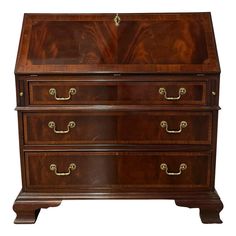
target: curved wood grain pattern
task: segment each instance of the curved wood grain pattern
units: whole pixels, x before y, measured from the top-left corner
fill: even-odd
[[[152,20],[154,21],[139,22],[131,21],[122,23],[118,29],[118,44],[119,48],[118,55],[118,63],[127,64],[208,64],[208,59],[207,48],[204,29],[203,25],[198,21],[188,20],[190,21],[176,20],[158,21]]]
[[[33,64],[111,64],[115,63],[120,64],[208,64],[207,48],[204,29],[201,22],[176,20],[174,21],[150,21],[142,22],[132,21],[124,22],[116,29],[112,22],[85,22],[73,21],[68,25],[66,21],[58,21],[36,22],[32,27],[30,44],[28,58]]]
[[[29,48],[28,58],[32,64],[104,64],[115,63],[116,46],[117,42],[116,38],[115,29],[112,22],[84,22],[74,21],[69,24],[65,21],[40,21],[42,22],[37,22],[32,26],[31,37]]]
[[[187,13],[183,14],[173,13],[171,14],[140,14],[139,18],[137,14],[120,14],[122,19],[120,24],[117,28],[113,21],[115,14],[96,14],[92,15],[82,14],[61,15],[45,14],[38,15],[32,14],[26,14],[24,20],[23,28],[16,66],[16,74],[37,74],[64,73],[68,74],[73,73],[182,73],[219,73],[220,69],[212,27],[211,17],[209,13]]]
[[[217,128],[220,70],[210,13],[187,13],[133,14],[119,14],[121,21],[118,27],[114,23],[114,14],[25,14],[16,65],[17,110],[18,114],[22,179],[22,191],[17,198],[13,207],[17,215],[15,223],[34,223],[41,208],[58,206],[63,199],[174,199],[177,205],[200,208],[200,216],[203,223],[220,223],[219,213],[224,207],[215,190],[215,175]],[[48,91],[55,87],[57,97]],[[70,121],[76,122],[73,128],[67,127]],[[71,87],[78,92],[70,96]],[[56,98],[69,98],[62,102]],[[179,101],[167,99],[180,97]],[[179,170],[183,163],[187,168]],[[56,171],[51,165],[56,165]]]

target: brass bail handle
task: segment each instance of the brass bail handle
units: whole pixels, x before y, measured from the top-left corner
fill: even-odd
[[[74,88],[70,88],[68,92],[68,96],[66,97],[57,97],[57,90],[54,88],[50,88],[49,90],[49,94],[53,96],[54,96],[55,100],[60,101],[66,101],[71,99],[73,94],[74,96],[77,92],[78,91]]]
[[[165,100],[180,100],[181,96],[185,94],[186,94],[187,91],[186,88],[180,88],[178,92],[178,96],[174,97],[169,97],[167,96],[167,92],[165,88],[161,87],[160,89],[159,87],[159,93],[160,95],[164,95]]]
[[[72,171],[76,169],[76,165],[73,163],[71,163],[68,168],[68,171],[66,172],[58,172],[57,167],[57,165],[55,164],[51,164],[49,168],[51,168],[49,169],[55,173],[55,175],[60,176],[67,176],[71,174],[71,170]]]
[[[177,176],[182,174],[182,171],[187,169],[187,164],[184,163],[180,164],[179,169],[179,171],[177,172],[168,172],[168,167],[166,163],[162,163],[160,166],[160,169],[164,171],[165,171],[166,174],[170,176]]]
[[[56,125],[54,121],[50,121],[48,124],[48,127],[52,129],[53,129],[54,133],[59,134],[66,134],[70,132],[70,129],[74,128],[76,125],[77,124],[73,121],[70,121],[67,125],[67,130],[56,130]]]
[[[119,15],[118,16],[118,12],[114,18],[115,25],[118,27],[120,23],[121,19]]]
[[[164,121],[164,120],[160,122],[160,126],[163,128],[165,128],[166,132],[170,134],[177,134],[181,133],[183,129],[187,127],[188,123],[185,121],[181,121],[179,125],[179,130],[170,130],[168,129],[168,125],[167,121]]]

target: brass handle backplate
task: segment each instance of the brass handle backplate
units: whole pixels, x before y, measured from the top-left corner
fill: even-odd
[[[69,132],[72,127],[73,129],[76,125],[74,121],[70,121],[67,126],[67,130],[60,131],[56,130],[56,125],[54,121],[50,121],[48,124],[48,127],[52,129],[53,129],[54,133],[59,134],[65,134]]]
[[[49,168],[50,168],[51,171],[54,171],[55,175],[60,176],[67,176],[71,174],[71,170],[72,171],[76,169],[76,165],[73,163],[71,163],[68,168],[68,171],[66,172],[59,172],[58,173],[56,164],[51,164]]]
[[[168,172],[168,167],[166,163],[162,163],[160,166],[160,169],[164,171],[165,171],[166,174],[172,176],[176,176],[181,175],[182,171],[187,169],[187,165],[184,163],[180,164],[179,168],[179,172]]]
[[[178,92],[178,96],[176,97],[169,97],[168,98],[167,93],[165,88],[159,88],[159,93],[160,95],[164,95],[164,98],[167,100],[178,100],[180,99],[182,95],[186,94],[187,90],[184,88],[180,88]]]
[[[179,126],[179,130],[169,130],[168,127],[168,123],[165,121],[161,121],[160,124],[161,127],[164,128],[165,128],[166,132],[172,134],[177,134],[182,132],[183,128],[186,128],[188,124],[187,123],[186,121],[181,121]]]
[[[54,96],[55,100],[60,101],[66,101],[71,99],[71,96],[76,94],[77,92],[75,88],[70,88],[68,93],[68,97],[57,97],[57,92],[55,88],[50,88],[49,90],[49,94],[53,96]]]
[[[121,19],[119,15],[118,16],[118,12],[114,18],[114,21],[116,26],[119,26]]]

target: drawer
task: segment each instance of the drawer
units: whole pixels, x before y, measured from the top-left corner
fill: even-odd
[[[47,191],[54,191],[57,189],[71,189],[75,191],[84,188],[128,188],[133,186],[140,187],[168,188],[172,189],[181,188],[205,188],[209,187],[210,181],[210,169],[211,157],[209,153],[198,153],[184,152],[178,153],[164,152],[162,153],[150,152],[141,153],[131,152],[57,152],[27,152],[25,155],[26,181],[27,189],[34,190],[44,189]]]
[[[69,81],[51,81],[47,82],[43,81],[31,81],[29,84],[29,103],[32,105],[62,105],[85,104],[98,104],[102,105],[115,104],[172,104],[176,105],[181,104],[192,105],[190,104],[202,105],[206,105],[206,82],[197,81],[195,82],[150,82],[91,82]]]
[[[211,144],[212,122],[212,112],[117,112],[103,112],[74,112],[36,113],[24,113],[23,117],[24,123],[24,140],[25,144],[46,144],[54,145],[91,144],[178,144]]]

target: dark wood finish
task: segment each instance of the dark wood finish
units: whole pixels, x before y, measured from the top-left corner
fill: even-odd
[[[209,60],[207,52],[207,44],[204,29],[203,22],[190,19],[184,21],[179,19],[172,19],[166,20],[156,19],[140,21],[127,19],[122,15],[122,22],[119,28],[115,26],[111,15],[110,20],[101,19],[87,22],[82,19],[71,21],[69,26],[68,22],[62,19],[59,21],[42,21],[38,20],[32,23],[31,36],[27,60],[33,65],[62,65],[67,64],[71,65],[78,64],[208,64]],[[158,38],[158,41],[150,40],[150,38]],[[172,46],[170,47],[163,46],[167,44]]]
[[[32,192],[30,193],[24,192],[20,192],[19,196],[15,203],[14,208],[18,215],[18,221],[15,221],[15,223],[34,223],[35,218],[31,217],[30,222],[27,217],[21,215],[28,209],[31,211],[32,207],[36,208],[40,211],[40,208],[45,208],[53,206],[58,206],[62,200],[71,199],[175,199],[176,206],[182,206],[192,208],[200,208],[200,217],[203,223],[222,223],[219,214],[223,207],[223,204],[218,196],[217,192],[213,191],[212,192],[204,191],[193,192],[189,191],[147,191],[142,190],[138,192],[136,187],[135,190],[131,189],[125,190],[124,188],[121,192],[115,191],[116,192],[111,191],[97,190],[96,192],[89,190],[85,190],[79,193],[37,193]],[[21,209],[18,205],[23,207]]]
[[[66,106],[23,106],[17,106],[15,110],[18,111],[31,113],[36,112],[59,112],[57,111],[66,112],[68,111],[73,112],[82,112],[80,111],[87,112],[91,112],[109,111],[116,111],[114,112],[121,111],[130,111],[134,112],[141,111],[177,111],[181,112],[185,111],[202,112],[206,112],[211,111],[220,110],[220,106],[203,106],[201,107],[191,106],[159,106],[136,105],[115,105],[117,106],[111,105],[89,105],[71,106]]]
[[[200,209],[200,216],[203,223],[221,223],[219,214],[224,206],[215,190],[215,175],[219,90],[220,70],[210,13],[164,13],[162,14],[120,14],[121,22],[117,27],[114,21],[115,14],[25,14],[15,71],[16,75],[17,109],[18,114],[22,183],[22,189],[14,204],[13,208],[17,215],[15,223],[34,223],[41,208],[58,206],[62,200],[71,199],[174,199],[177,205]],[[178,97],[180,88],[186,88],[186,93],[176,100],[167,100],[164,95],[159,93],[159,88],[165,88],[167,97]],[[55,122],[55,131],[67,131],[69,122],[73,120],[76,124],[65,133],[55,133],[54,128],[47,125],[51,121]],[[54,95],[49,94],[50,88],[56,88],[56,98],[70,98],[66,100],[56,100]],[[160,124],[164,119],[168,124],[168,130],[180,132],[170,133]],[[187,127],[180,129],[180,121],[187,121]],[[70,88],[75,88],[77,92],[69,97]],[[164,163],[168,166],[167,172],[159,167]],[[182,163],[187,165],[186,169],[179,171]]]
[[[35,201],[35,200],[22,201],[18,199],[17,199],[14,204],[13,209],[16,212],[17,216],[14,222],[14,223],[19,224],[32,224],[36,221],[41,208],[55,207],[60,205],[61,201],[61,200],[40,200]]]
[[[55,15],[51,14],[25,14],[21,43],[19,49],[19,54],[16,66],[16,73],[26,74],[29,73],[80,73],[115,72],[124,73],[137,72],[186,73],[200,73],[219,72],[219,65],[215,45],[210,16],[208,13],[174,13],[172,14],[120,14],[121,22],[119,27],[115,26],[114,21],[115,14],[98,14],[94,15],[88,14]]]
[[[210,112],[186,112],[182,113],[174,112],[114,112],[74,113],[59,113],[24,113],[24,124],[25,144],[77,144],[81,143],[94,144],[100,144],[104,143],[119,144],[125,143],[130,144],[174,144],[210,144],[211,140],[212,116]],[[181,133],[168,133],[165,128],[162,128],[160,124],[163,120],[167,122],[169,130],[179,130],[181,121],[187,121],[187,128],[183,128]],[[68,133],[64,134],[55,133],[53,129],[48,126],[50,121],[55,122],[56,130],[62,131],[67,130],[67,126],[70,121],[74,121],[76,125],[75,127],[70,129]],[[199,125],[202,129],[198,129]]]
[[[29,83],[29,105],[60,105],[93,104],[97,105],[116,104],[142,104],[185,105],[190,105],[194,104],[202,105],[206,104],[206,82],[135,82],[137,83],[129,82],[87,82],[67,81],[63,82],[59,81],[44,82],[40,81],[33,81]],[[160,88],[165,88],[168,97],[179,97],[179,88],[185,88],[187,92],[181,96],[179,100],[168,100],[158,92]],[[71,96],[70,100],[57,100],[57,98],[69,98],[69,92],[71,88],[76,88],[76,94]],[[50,95],[49,91],[51,88],[55,88],[57,97]]]
[[[217,193],[215,193],[215,198],[198,199],[194,199],[188,200],[184,199],[179,200],[175,200],[176,205],[179,206],[187,207],[192,208],[199,208],[200,210],[200,216],[202,223],[222,223],[222,221],[219,214],[220,212],[223,208],[223,204],[220,199]]]
[[[122,185],[125,188],[134,187],[151,188],[172,188],[173,190],[187,188],[200,188],[205,189],[209,188],[210,178],[210,173],[209,168],[211,161],[210,154],[204,153],[185,153],[181,152],[177,153],[155,153],[149,152],[145,153],[139,152],[137,153],[133,152],[129,153],[117,152],[91,152],[55,152],[25,152],[25,159],[27,191],[39,190],[43,192],[67,191],[72,192],[80,191],[85,188],[118,188]],[[163,163],[167,163],[170,172],[179,172],[179,167],[181,163],[187,164],[187,169],[182,171],[181,176],[171,176],[166,174],[159,166]],[[72,163],[76,164],[76,169],[72,171],[69,176],[58,176],[49,168],[51,164],[55,164],[59,173],[68,171],[68,167]]]

